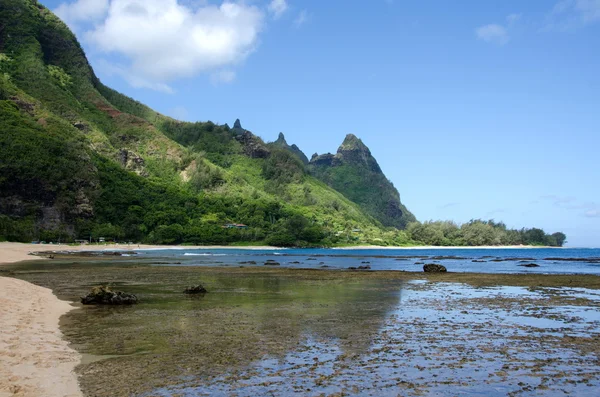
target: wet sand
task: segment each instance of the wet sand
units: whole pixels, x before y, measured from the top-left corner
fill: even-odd
[[[63,316],[62,333],[86,359],[77,369],[85,395],[108,396],[240,395],[387,395],[453,395],[464,393],[487,395],[592,395],[600,385],[600,276],[523,274],[507,275],[453,273],[441,274],[283,269],[259,267],[168,267],[125,264],[117,260],[82,262],[39,261],[5,268],[15,276],[53,289],[57,295],[69,300],[86,292],[92,285],[105,284],[139,295],[142,304],[128,308],[84,308]],[[185,286],[200,282],[210,290],[206,296],[191,298],[180,294]]]

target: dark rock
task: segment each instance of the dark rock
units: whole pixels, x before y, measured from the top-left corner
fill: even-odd
[[[85,305],[129,305],[138,303],[138,299],[135,295],[117,291],[111,291],[108,287],[103,286],[99,287],[94,287],[90,293],[84,297],[81,297],[81,303]]]
[[[360,262],[363,264],[369,264],[372,262],[365,261]]]
[[[487,261],[483,260],[472,260],[472,262],[477,263],[484,263]]]
[[[415,262],[415,265],[420,265],[424,264],[424,262]]]
[[[84,123],[80,121],[73,123],[73,127],[77,128],[78,130],[86,132],[89,131],[89,127]]]
[[[184,291],[185,294],[203,294],[208,292],[203,286],[199,284],[199,285],[187,287]]]
[[[358,266],[358,270],[371,270],[371,266],[369,265],[360,265],[362,266]]]
[[[245,262],[240,262],[240,264],[256,265],[258,263],[255,261],[243,261]]]
[[[316,258],[308,258],[307,261],[315,261],[318,259]]]
[[[432,273],[439,272],[447,272],[447,268],[442,265],[436,264],[425,264],[423,267],[424,272],[434,272]]]
[[[235,137],[236,140],[242,144],[243,148],[244,154],[252,158],[265,158],[269,157],[271,153],[262,140],[254,135],[250,131],[245,131]]]
[[[517,265],[521,267],[532,268],[540,267],[540,265],[533,263],[529,263],[527,264],[523,264]]]
[[[290,262],[290,264],[301,264],[301,262],[297,261],[292,261],[294,262]]]
[[[350,267],[347,269],[352,270],[357,270],[357,268],[355,267]]]
[[[278,266],[282,265],[280,263],[273,260],[268,260],[263,264],[266,266]]]

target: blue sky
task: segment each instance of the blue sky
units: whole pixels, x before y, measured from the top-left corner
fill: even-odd
[[[231,125],[239,117],[245,127],[268,141],[275,140],[279,132],[284,132],[289,143],[295,143],[310,157],[313,153],[335,152],[347,133],[355,133],[367,144],[385,172],[401,193],[402,200],[420,220],[451,219],[461,223],[473,218],[504,220],[511,227],[543,227],[547,232],[565,231],[571,246],[600,246],[600,76],[600,0],[495,1],[397,0],[327,1],[273,0],[235,2],[180,0],[93,0],[61,1],[41,0],[73,27],[101,81],[161,112],[185,120],[210,120]]]

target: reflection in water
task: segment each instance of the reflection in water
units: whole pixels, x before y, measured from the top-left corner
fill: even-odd
[[[520,396],[569,394],[594,397],[600,384],[600,296],[596,291],[579,288],[476,287],[444,282],[390,280],[372,273],[335,273],[233,269],[162,268],[92,262],[73,265],[32,265],[18,277],[53,288],[62,298],[73,299],[87,291],[92,284],[109,283],[140,296],[142,302],[139,306],[115,308],[86,307],[66,315],[62,331],[78,350],[94,356],[79,367],[80,381],[86,394],[97,396],[165,396],[341,395],[388,396],[405,395],[513,395]],[[183,288],[201,282],[210,292],[202,297],[182,295]]]
[[[194,268],[173,268],[113,266],[98,262],[62,266],[45,264],[34,272],[19,274],[20,278],[54,288],[59,296],[72,300],[85,293],[90,286],[104,282],[138,295],[143,303],[132,307],[84,307],[65,316],[63,323],[63,333],[80,353],[111,358],[80,365],[81,383],[86,394],[97,396],[131,395],[160,388],[168,388],[191,383],[203,384],[226,374],[235,374],[264,359],[286,364],[295,351],[307,349],[307,340],[317,344],[335,340],[335,349],[344,356],[357,357],[368,353],[374,336],[380,331],[387,316],[397,307],[401,281],[371,280],[320,280],[318,273],[308,278],[285,275],[218,271],[198,273]],[[200,283],[210,291],[201,298],[181,294],[185,286]]]

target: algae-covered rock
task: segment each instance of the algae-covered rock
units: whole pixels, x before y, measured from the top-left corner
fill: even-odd
[[[81,303],[85,305],[129,305],[138,303],[138,299],[135,295],[126,293],[119,291],[111,291],[107,286],[102,286],[98,287],[94,287],[89,294],[81,298]]]
[[[439,272],[447,272],[447,268],[442,265],[436,264],[425,264],[423,267],[424,272],[434,272],[432,273]]]

